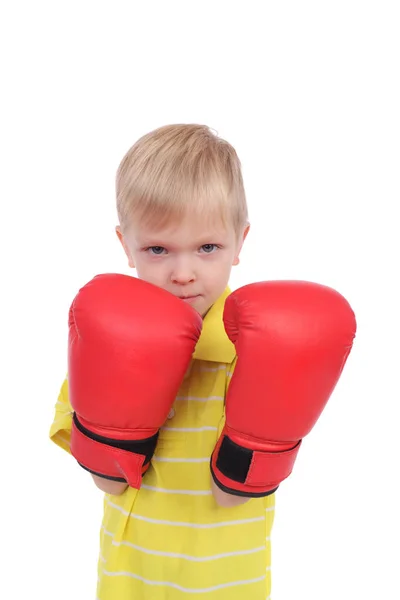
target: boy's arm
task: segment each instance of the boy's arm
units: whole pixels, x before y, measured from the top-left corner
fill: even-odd
[[[238,506],[247,502],[251,499],[247,497],[236,496],[226,493],[217,487],[212,479],[211,487],[214,499],[218,505],[225,508],[229,508]]]
[[[238,506],[243,504],[247,502],[251,498],[240,496],[236,496],[225,492],[220,489],[215,483],[211,476],[211,488],[214,499],[218,505],[222,507],[227,508]],[[237,358],[236,356],[233,361],[227,368],[225,391],[225,398],[227,393],[232,376],[236,366]],[[223,421],[220,425],[219,434],[221,434],[225,420],[225,417]]]
[[[69,398],[68,378],[64,379],[55,407],[55,415],[50,430],[49,436],[52,441],[71,454],[70,443],[73,410]],[[99,489],[106,493],[114,495],[119,495],[123,493],[127,487],[127,484],[116,481],[108,480],[92,474],[93,481]]]
[[[50,439],[65,450],[70,453],[70,440],[73,410],[69,400],[68,378],[66,378],[62,385],[55,409],[55,415],[50,432]],[[91,474],[93,480],[97,488],[106,493],[113,495],[121,495],[128,487],[126,483],[117,481],[110,480]],[[212,490],[215,500],[219,506],[226,507],[233,507],[247,502],[249,498],[227,494],[218,488],[212,480]]]
[[[128,485],[124,482],[114,481],[106,479],[97,475],[91,474],[95,484],[100,490],[108,494],[115,495],[120,495],[127,489]]]

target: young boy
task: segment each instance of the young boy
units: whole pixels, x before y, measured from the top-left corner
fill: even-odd
[[[146,134],[127,152],[118,169],[116,185],[119,225],[116,231],[137,278],[115,275],[101,275],[81,289],[70,310],[69,377],[62,386],[50,435],[54,442],[75,456],[105,494],[98,573],[97,600],[179,600],[194,595],[214,600],[235,600],[247,596],[253,600],[270,598],[271,530],[273,522],[276,484],[289,474],[301,441],[297,431],[281,438],[279,458],[285,465],[271,468],[275,475],[264,481],[265,464],[261,451],[264,432],[255,434],[256,445],[244,426],[242,438],[238,430],[252,399],[259,397],[251,364],[259,365],[261,355],[252,356],[243,381],[250,393],[241,392],[240,405],[230,409],[239,426],[229,429],[231,440],[226,440],[225,399],[237,359],[234,343],[236,326],[223,321],[223,310],[230,293],[228,284],[231,268],[239,262],[240,251],[249,229],[246,201],[239,160],[232,146],[201,125],[170,125]],[[315,403],[300,434],[306,434],[316,416]],[[282,381],[287,379],[272,353],[269,360]],[[249,475],[245,448],[250,448],[255,477]],[[252,426],[258,422],[274,421],[270,415],[252,415]],[[337,379],[343,364],[343,352],[334,365]],[[326,371],[326,357],[320,348],[322,363]],[[248,352],[258,343],[254,337]],[[292,383],[301,388],[295,376]],[[285,302],[280,294],[278,306]]]
[[[101,600],[132,599],[173,600],[195,594],[218,600],[242,598],[245,593],[254,600],[265,600],[270,594],[270,536],[274,513],[274,494],[254,500],[226,494],[211,484],[210,459],[223,425],[225,392],[235,364],[235,349],[225,333],[222,315],[232,265],[238,265],[240,251],[249,228],[246,201],[239,160],[232,146],[216,136],[206,127],[195,125],[162,127],[138,140],[121,162],[116,179],[117,207],[120,224],[116,231],[128,258],[129,266],[136,269],[138,277],[182,298],[203,317],[202,331],[190,366],[165,424],[160,431],[154,455],[139,490],[120,482],[92,475],[98,487],[106,493],[101,534],[97,598]],[[66,380],[62,387],[50,436],[55,443],[68,450],[73,415]]]

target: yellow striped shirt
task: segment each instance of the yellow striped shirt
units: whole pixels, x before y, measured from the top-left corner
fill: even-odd
[[[191,365],[183,381],[168,419],[161,431],[155,453],[140,490],[129,488],[120,496],[105,495],[103,520],[101,524],[97,600],[184,600],[195,596],[212,600],[242,600],[245,595],[253,600],[267,600],[270,595],[270,535],[273,522],[275,495],[251,500],[236,508],[222,508],[217,505],[211,492],[210,457],[224,423],[224,398],[235,364],[235,349],[227,337],[222,322],[223,307],[229,289],[207,313]],[[68,395],[68,379],[63,383],[56,407],[56,413],[50,432],[51,440],[69,452],[72,411]]]

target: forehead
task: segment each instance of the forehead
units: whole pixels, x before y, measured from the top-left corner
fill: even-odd
[[[181,243],[186,244],[192,243],[197,244],[212,243],[220,241],[229,241],[235,237],[233,225],[226,223],[222,220],[214,217],[213,219],[196,215],[197,216],[187,216],[181,219],[161,224],[155,223],[137,223],[132,225],[132,234],[139,242],[146,241],[159,240],[159,243],[164,242],[176,245]]]

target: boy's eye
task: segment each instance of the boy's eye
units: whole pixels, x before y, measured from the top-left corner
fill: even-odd
[[[164,248],[160,246],[153,246],[146,249],[148,250],[153,254],[157,255],[161,255],[165,249],[166,248]]]
[[[207,253],[211,253],[217,248],[216,244],[206,244],[201,247],[204,252]]]

